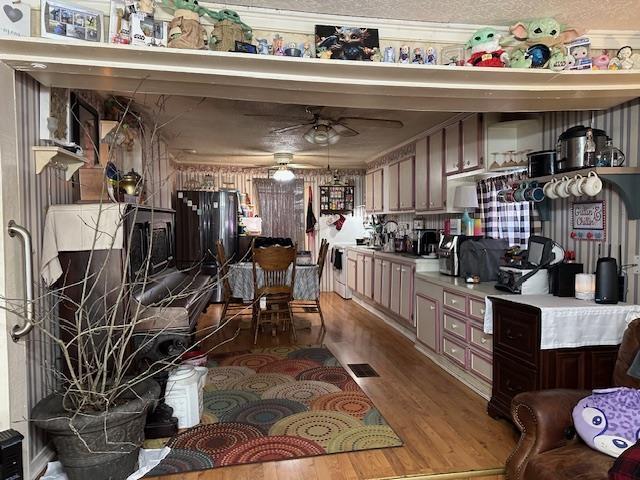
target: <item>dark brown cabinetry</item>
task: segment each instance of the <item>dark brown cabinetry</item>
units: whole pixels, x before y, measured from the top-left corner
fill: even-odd
[[[511,418],[510,410],[512,398],[520,392],[556,388],[587,389],[611,386],[612,378],[618,347],[614,346],[582,347],[578,348],[545,350],[540,350],[541,328],[540,310],[534,307],[514,303],[501,299],[493,299],[493,329],[494,333],[492,397],[488,405],[488,413],[493,417]]]

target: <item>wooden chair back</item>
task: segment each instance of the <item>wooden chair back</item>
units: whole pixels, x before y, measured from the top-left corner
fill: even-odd
[[[216,255],[216,259],[218,266],[218,279],[222,278],[223,285],[224,299],[231,298],[232,292],[228,278],[229,268],[224,249],[224,247],[221,240],[217,240],[215,244]]]
[[[322,276],[324,268],[329,247],[329,242],[325,239],[323,239],[320,246],[317,263],[318,269],[319,278],[322,279]]]
[[[265,295],[277,295],[288,296],[290,300],[293,295],[293,287],[295,280],[295,265],[297,250],[297,245],[291,247],[285,247],[277,246],[258,248],[254,248],[252,252],[253,256],[253,267],[254,289],[256,298]],[[258,275],[258,268],[262,269],[260,281]]]

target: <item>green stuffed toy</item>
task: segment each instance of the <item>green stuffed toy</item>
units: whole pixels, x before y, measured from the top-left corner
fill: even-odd
[[[552,18],[542,18],[524,22],[519,22],[509,28],[512,37],[505,39],[504,46],[519,46],[524,43],[527,47],[539,44],[544,45],[550,48],[569,43],[582,35],[582,32],[574,28],[563,28],[561,24],[556,20]]]
[[[470,40],[466,44],[466,48],[471,50],[471,55],[466,62],[469,65],[481,67],[504,67],[508,60],[508,57],[505,51],[500,45],[501,35],[493,29],[486,27],[475,32]]]
[[[532,60],[528,54],[525,49],[517,49],[510,53],[510,60],[508,66],[511,68],[522,68],[526,69],[531,68],[532,64]]]

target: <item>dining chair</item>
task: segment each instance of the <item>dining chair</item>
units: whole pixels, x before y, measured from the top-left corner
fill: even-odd
[[[309,313],[311,314],[318,313],[321,321],[321,328],[324,332],[326,328],[320,302],[319,296],[313,300],[294,300],[292,303],[292,308],[295,313]],[[319,286],[321,286],[322,278],[327,255],[329,248],[329,243],[326,239],[322,239],[318,253],[317,263],[316,264],[318,268],[318,278]]]
[[[222,324],[229,313],[229,317],[238,316],[244,316],[251,315],[249,305],[244,303],[243,299],[238,297],[234,297],[229,280],[229,263],[227,259],[222,241],[217,240],[215,244],[216,255],[216,259],[218,266],[218,278],[222,283],[223,291],[223,307],[220,318],[219,323]]]
[[[252,249],[253,264],[254,296],[254,344],[257,343],[258,332],[261,326],[263,317],[268,314],[274,324],[276,324],[279,316],[284,313],[288,318],[288,325],[291,330],[294,341],[296,340],[296,334],[290,302],[292,301],[296,270],[295,266],[297,246],[292,247],[272,246]],[[263,304],[262,298],[266,299]],[[273,322],[275,316],[276,322]]]

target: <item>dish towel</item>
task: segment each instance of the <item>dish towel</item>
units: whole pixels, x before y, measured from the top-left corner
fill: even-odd
[[[88,204],[54,205],[50,206],[46,214],[41,259],[41,269],[40,273],[47,286],[51,286],[59,279],[63,272],[58,257],[58,253],[64,251],[80,251],[118,249],[123,249],[123,238],[122,225],[124,212],[127,205],[122,203],[116,204]]]
[[[340,250],[334,249],[333,254],[333,264],[334,268],[338,270],[342,270],[343,258],[342,260],[343,252],[344,251]]]

